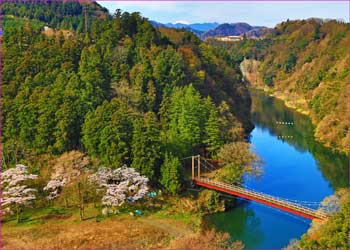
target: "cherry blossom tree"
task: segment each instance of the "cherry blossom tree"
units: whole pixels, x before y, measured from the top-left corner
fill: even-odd
[[[9,169],[2,173],[1,178],[2,193],[1,204],[5,212],[12,212],[15,210],[17,217],[17,222],[21,221],[20,220],[20,214],[22,207],[26,206],[32,201],[36,199],[35,195],[36,189],[30,188],[25,184],[28,180],[32,180],[37,179],[38,175],[29,174],[26,166],[21,164],[17,164],[16,167]]]
[[[48,196],[47,197],[48,200],[52,200],[58,197],[59,196],[62,189],[68,182],[68,179],[64,177],[60,177],[62,178],[53,179],[52,178],[44,188],[44,190],[49,192]]]
[[[89,180],[105,190],[104,196],[102,198],[102,204],[108,207],[115,207],[120,206],[126,202],[133,202],[142,198],[147,194],[148,190],[148,178],[140,175],[134,168],[129,168],[125,166],[117,169],[112,169],[108,168],[100,167],[96,173],[90,176]]]
[[[61,155],[53,164],[51,176],[50,180],[44,188],[48,193],[47,199],[52,200],[60,196],[63,188],[72,182],[78,179],[83,174],[87,171],[86,167],[89,163],[89,158],[82,153],[77,151],[71,151],[71,152]]]

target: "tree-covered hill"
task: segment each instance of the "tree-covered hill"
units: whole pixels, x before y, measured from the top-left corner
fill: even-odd
[[[316,126],[315,136],[326,145],[348,153],[350,149],[350,130],[347,106],[350,96],[348,86],[350,79],[349,69],[350,65],[350,53],[349,42],[350,36],[349,23],[333,20],[310,19],[306,20],[288,21],[278,24],[264,40],[246,40],[233,44],[218,44],[230,49],[230,61],[240,62],[245,58],[251,61],[244,60],[243,70],[253,85],[267,89],[284,99],[292,105],[310,113],[312,119]]]
[[[92,1],[82,1],[81,4],[78,0],[72,1],[52,1],[40,0],[36,1],[6,0],[2,2],[2,14],[5,18],[6,16],[22,18],[39,21],[53,28],[57,28],[71,30],[75,30],[78,32],[83,32],[85,27],[85,13],[88,14],[88,25],[94,19],[105,19],[109,18],[108,10],[102,7],[98,4]]]
[[[212,155],[225,143],[242,139],[245,132],[252,128],[249,111],[250,101],[247,90],[241,82],[242,77],[238,66],[232,68],[225,63],[219,50],[203,43],[193,34],[185,30],[157,29],[138,13],[130,13],[117,10],[114,15],[103,18],[91,18],[92,14],[88,13],[88,32],[79,28],[84,20],[82,13],[82,4],[75,2],[51,2],[47,4],[40,2],[8,2],[3,7],[4,13],[21,19],[24,24],[17,27],[5,27],[3,38],[3,125],[4,159],[5,167],[29,156],[47,153],[57,155],[71,150],[78,149],[97,159],[103,164],[116,167],[129,164],[154,181],[160,176],[160,167],[166,154],[170,157],[183,157],[200,152]],[[56,31],[49,36],[40,28],[33,28],[32,22],[48,22]],[[65,20],[71,20],[72,28],[68,37],[61,29]],[[97,3],[90,3],[96,10],[104,11]]]

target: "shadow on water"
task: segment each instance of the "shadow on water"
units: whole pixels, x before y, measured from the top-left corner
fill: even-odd
[[[297,218],[297,217],[257,203],[244,201],[238,198],[236,208],[226,212],[214,214],[206,217],[205,221],[210,229],[213,227],[223,232],[229,232],[232,241],[239,240],[243,242],[245,246],[245,249],[277,249],[287,245],[290,239],[290,235],[294,235],[294,237],[300,237],[302,233],[306,231],[310,224],[310,220]]]
[[[272,97],[270,97],[260,91],[256,91],[252,96],[252,117],[254,124],[264,130],[267,130],[271,136],[277,137],[295,148],[300,153],[310,152],[316,161],[319,168],[325,178],[330,181],[331,185],[335,189],[347,186],[347,159],[346,155],[335,152],[330,149],[325,147],[314,139],[314,127],[311,122],[310,118],[292,109],[287,108],[282,101]],[[293,123],[291,124],[279,124],[282,122]]]
[[[260,245],[264,240],[264,235],[260,228],[261,225],[260,218],[256,217],[253,209],[249,206],[249,202],[238,198],[235,199],[235,208],[227,212],[221,213],[217,213],[206,217],[205,222],[212,227],[219,228],[220,231],[225,232],[229,232],[231,236],[232,241],[240,240],[244,242],[254,242],[254,245]]]

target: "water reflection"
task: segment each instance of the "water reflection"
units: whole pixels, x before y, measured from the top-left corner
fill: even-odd
[[[230,233],[232,241],[239,240],[250,243],[250,242],[254,242],[253,245],[248,245],[248,247],[252,247],[261,245],[264,240],[264,235],[261,229],[261,222],[259,217],[255,216],[254,209],[249,206],[249,202],[238,198],[237,197],[235,209],[231,210],[228,212],[215,214],[208,217],[208,221],[210,225],[219,228],[221,231]]]
[[[287,245],[290,239],[299,237],[306,231],[310,224],[310,220],[297,218],[297,217],[257,203],[243,201],[238,204],[236,208],[224,213],[218,213],[207,217],[207,221],[210,227],[215,227],[221,231],[230,233],[232,241],[237,240],[241,240],[244,244],[246,249],[279,249]]]
[[[328,179],[334,189],[347,186],[347,157],[343,154],[338,153],[326,148],[314,139],[314,127],[311,122],[310,118],[297,112],[294,110],[286,108],[282,101],[268,96],[263,93],[257,91],[252,94],[252,117],[254,124],[264,130],[267,130],[271,136],[274,136],[294,147],[300,153],[310,152],[316,161],[324,177]],[[293,122],[293,125],[279,124],[281,122]]]

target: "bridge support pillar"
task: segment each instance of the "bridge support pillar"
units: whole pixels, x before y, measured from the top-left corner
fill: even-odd
[[[198,178],[200,178],[200,173],[201,175],[200,170],[200,155],[197,156],[197,160],[198,174]]]
[[[195,175],[195,170],[194,168],[195,164],[195,160],[193,155],[192,158],[192,179],[194,179]]]

